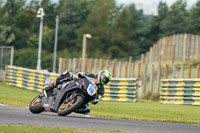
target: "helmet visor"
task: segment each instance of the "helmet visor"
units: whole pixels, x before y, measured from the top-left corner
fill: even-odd
[[[101,78],[101,83],[103,84],[107,84],[110,80],[104,75],[102,75]]]

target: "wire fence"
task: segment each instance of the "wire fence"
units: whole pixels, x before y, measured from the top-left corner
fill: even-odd
[[[142,54],[140,60],[136,61],[132,61],[132,57],[125,61],[121,61],[116,59],[111,60],[105,59],[87,59],[86,57],[86,62],[84,67],[84,71],[95,73],[103,69],[107,69],[111,72],[113,77],[120,78],[137,78],[141,79],[142,83],[142,96],[154,97],[158,97],[160,94],[160,85],[161,79],[172,78],[199,78],[200,69],[200,38],[198,35],[184,34],[179,34],[175,35],[162,38],[155,44],[150,48],[149,52]],[[59,58],[59,74],[66,70],[73,71],[81,71],[82,59],[80,58],[67,59]]]
[[[5,69],[7,65],[13,65],[13,61],[14,47],[6,46],[0,46],[0,81],[4,81],[5,79]]]
[[[0,46],[0,70],[5,70],[6,65],[13,65],[13,61],[14,47],[6,46]]]

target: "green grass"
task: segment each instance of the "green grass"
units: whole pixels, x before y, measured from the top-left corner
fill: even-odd
[[[129,133],[131,132],[119,131],[112,131],[96,130],[87,130],[79,129],[63,128],[59,128],[47,127],[43,127],[27,126],[21,126],[5,125],[0,125],[0,133]]]
[[[134,103],[114,102],[101,102],[97,105],[95,106],[91,106],[91,114],[97,117],[111,118],[115,118],[135,120],[139,120],[156,121],[176,122],[187,123],[193,123],[200,124],[200,118],[199,116],[200,108],[199,106],[179,105],[165,104],[161,104],[157,101],[149,101],[145,100],[147,101],[143,101],[140,103]]]
[[[35,96],[39,94],[39,92],[27,90],[6,85],[5,82],[0,82],[0,103],[3,104],[19,106],[29,106],[29,105],[31,101]]]
[[[161,104],[160,105],[159,101],[154,101],[144,100],[140,103],[122,102],[108,102],[102,101],[98,103],[100,104],[94,105],[91,104],[91,115],[97,117],[126,119],[135,120],[160,121],[175,122],[200,124],[200,119],[199,114],[200,110],[200,106],[183,105]],[[20,106],[29,106],[30,101],[39,93],[35,92],[18,88],[9,86],[6,86],[4,82],[0,82],[0,103],[3,104],[13,105]]]

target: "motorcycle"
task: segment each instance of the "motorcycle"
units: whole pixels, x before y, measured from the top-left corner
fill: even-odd
[[[29,110],[34,114],[38,114],[44,111],[57,113],[60,116],[64,116],[68,115],[73,112],[77,112],[75,111],[80,108],[84,105],[90,102],[95,99],[97,92],[97,88],[95,84],[95,79],[88,77],[84,77],[84,78],[76,80],[69,81],[61,84],[52,90],[52,92],[46,92],[43,88],[43,92],[41,93],[32,100],[29,106]],[[51,78],[47,78],[45,81],[44,88],[51,83]]]

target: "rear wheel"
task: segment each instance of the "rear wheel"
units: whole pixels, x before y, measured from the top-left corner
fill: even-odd
[[[37,114],[43,112],[45,110],[43,106],[42,108],[42,100],[39,96],[40,94],[34,98],[31,102],[29,106],[29,109],[32,113]]]
[[[64,116],[70,114],[70,113],[75,111],[75,110],[81,106],[84,100],[81,96],[77,96],[71,100],[67,102],[64,101],[60,106],[61,107],[59,107],[57,112],[59,116]]]

